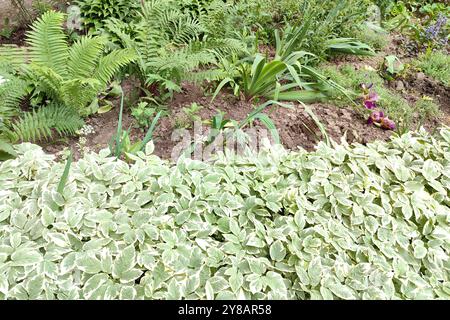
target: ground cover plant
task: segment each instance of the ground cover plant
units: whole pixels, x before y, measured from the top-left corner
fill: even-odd
[[[449,299],[450,89],[449,50],[450,10],[444,1],[390,0],[135,0],[78,0],[73,2],[38,0],[0,4],[0,299]]]
[[[171,165],[152,155],[152,145],[138,155],[139,160],[132,166],[108,156],[109,150],[93,154],[73,164],[63,192],[59,193],[57,188],[65,167],[63,163],[57,163],[38,146],[23,144],[16,147],[17,159],[1,163],[1,188],[1,294],[3,298],[92,299],[182,299],[416,299],[449,298],[448,245],[450,212],[448,207],[450,131],[444,128],[435,139],[425,133],[404,135],[388,143],[378,142],[365,146],[328,146],[323,142],[315,153],[290,153],[277,148],[247,157],[225,156],[210,164],[188,159]]]

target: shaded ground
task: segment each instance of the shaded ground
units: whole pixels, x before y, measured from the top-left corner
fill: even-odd
[[[14,44],[20,46],[26,45],[25,44],[26,35],[27,29],[25,28],[19,28],[15,30],[14,30],[10,36],[8,37],[0,36],[0,45],[9,44]]]

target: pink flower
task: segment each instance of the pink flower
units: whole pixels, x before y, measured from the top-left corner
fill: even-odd
[[[376,107],[376,103],[379,99],[379,95],[373,92],[371,92],[366,98],[364,102],[364,106],[368,109],[373,109]]]
[[[389,119],[388,117],[383,117],[385,118],[382,118],[380,123],[382,128],[386,130],[395,130],[396,128],[395,122],[394,121]]]
[[[372,112],[371,116],[368,119],[368,124],[380,123],[385,116],[383,112],[381,111],[377,111],[379,112]]]

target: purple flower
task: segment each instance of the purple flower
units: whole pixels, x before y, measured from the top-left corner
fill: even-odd
[[[440,44],[446,45],[448,40],[446,36],[444,34],[440,40],[441,34],[441,32],[446,25],[448,20],[442,13],[440,13],[437,20],[435,24],[431,25],[427,28],[425,29],[424,36],[426,40],[431,41],[436,41],[442,43]]]
[[[379,112],[372,112],[372,113],[368,119],[368,124],[380,123],[385,116],[383,112],[381,111],[377,111]]]
[[[373,109],[376,107],[376,103],[379,99],[379,95],[373,92],[372,92],[368,95],[369,96],[365,98],[364,105],[367,109]]]
[[[383,118],[382,118],[380,123],[382,128],[386,130],[395,130],[396,128],[395,122],[386,117],[385,117]]]

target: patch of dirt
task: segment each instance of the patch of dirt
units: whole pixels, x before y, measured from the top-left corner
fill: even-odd
[[[405,80],[408,86],[416,91],[422,95],[434,97],[440,105],[443,112],[450,114],[450,89],[443,84],[427,76],[425,76],[421,73],[410,73]]]
[[[0,45],[9,44],[13,44],[19,46],[24,46],[25,44],[26,35],[27,29],[22,27],[22,28],[17,29],[13,32],[9,38],[4,37],[0,35]]]
[[[209,120],[220,111],[224,112],[226,118],[238,121],[245,119],[249,113],[253,111],[256,104],[241,100],[231,94],[226,92],[219,94],[212,103],[211,98],[204,95],[201,88],[190,84],[185,84],[182,92],[175,95],[168,108],[171,112],[170,116],[161,118],[154,134],[155,154],[164,159],[170,159],[173,149],[179,144],[181,139],[176,136],[177,123],[176,119],[184,114],[183,107],[188,107],[194,102],[204,107],[197,114],[203,120]],[[340,141],[341,137],[345,134],[349,143],[358,142],[363,144],[376,140],[387,140],[391,133],[375,127],[367,125],[364,119],[355,111],[349,107],[345,108],[339,108],[329,104],[309,104],[309,106],[326,128],[328,135],[336,141]],[[303,106],[299,104],[294,104],[292,109],[277,107],[266,109],[278,130],[282,144],[287,148],[294,150],[300,148],[312,151],[322,137],[318,127],[306,112]],[[107,147],[117,129],[119,109],[118,101],[115,101],[115,108],[108,113],[91,116],[86,120],[86,124],[91,125],[95,132],[87,136],[86,147],[95,152]],[[74,152],[74,157],[77,161],[82,155],[79,149],[79,139],[75,137],[68,140],[41,144],[47,153],[57,154],[65,148],[70,147]],[[145,132],[137,127],[134,119],[130,114],[129,107],[124,109],[123,124],[124,129],[131,128],[132,141],[144,138]],[[255,128],[265,128],[257,120],[255,124]],[[207,130],[207,124],[202,129]],[[188,130],[193,134],[193,128]]]
[[[160,120],[154,133],[155,154],[164,159],[170,159],[172,152],[180,142],[181,138],[176,131],[180,126],[180,119],[184,119],[181,124],[190,124],[183,108],[195,103],[203,107],[196,114],[204,121],[211,120],[219,111],[223,112],[226,119],[242,120],[259,105],[265,101],[253,103],[239,99],[230,92],[222,91],[212,103],[210,96],[205,95],[205,88],[185,83],[182,92],[176,93],[167,108],[170,113],[169,117],[164,117]],[[326,129],[328,136],[339,143],[344,134],[349,143],[355,142],[364,144],[377,140],[388,140],[392,133],[366,123],[366,119],[352,107],[338,107],[328,103],[317,103],[309,106]],[[295,104],[293,110],[280,107],[268,108],[265,112],[269,114],[277,129],[282,143],[287,148],[293,150],[300,148],[312,151],[322,137],[319,129],[301,104]],[[432,131],[443,123],[450,124],[450,92],[448,88],[428,77],[410,74],[402,80],[406,88],[400,92],[409,103],[414,103],[424,95],[430,96],[440,105],[443,115],[428,121],[424,124],[425,128]],[[87,136],[86,147],[95,152],[107,147],[117,129],[119,106],[119,100],[115,100],[114,109],[105,114],[91,116],[85,122],[94,128],[95,133]],[[387,54],[395,54],[407,60],[409,55],[400,44],[404,37],[394,35],[388,47],[373,57],[343,56],[335,56],[330,63],[337,65],[352,63],[357,69],[367,66],[378,69]],[[81,155],[77,146],[78,138],[72,138],[67,141],[59,141],[42,145],[45,151],[56,154],[65,148],[69,146],[74,150],[75,159],[79,159]],[[143,138],[145,134],[144,130],[137,128],[136,122],[130,113],[130,105],[126,105],[124,110],[123,121],[124,130],[130,128],[132,142]],[[129,95],[137,85],[127,80],[124,85],[124,91]],[[261,51],[273,56],[273,50],[262,46]],[[261,124],[256,121],[255,128],[263,128]],[[188,129],[192,136],[193,128]],[[202,127],[206,131],[207,123]]]

